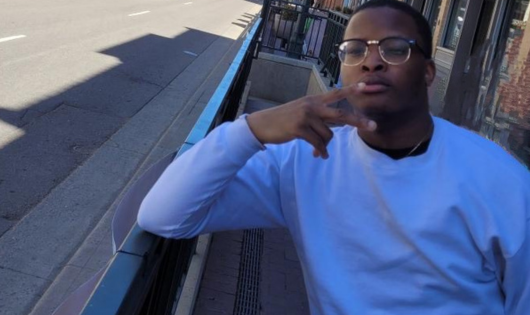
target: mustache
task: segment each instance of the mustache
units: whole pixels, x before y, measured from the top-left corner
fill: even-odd
[[[391,86],[391,82],[383,77],[375,75],[368,75],[363,77],[357,82],[359,83],[363,83],[367,85],[373,85],[378,84],[387,86]]]

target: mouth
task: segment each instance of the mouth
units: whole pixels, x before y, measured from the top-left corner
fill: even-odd
[[[361,91],[362,93],[369,94],[382,93],[387,91],[390,87],[390,85],[388,81],[384,79],[378,77],[374,77],[370,76],[371,77],[366,77],[360,80],[359,83],[364,83],[364,87]]]

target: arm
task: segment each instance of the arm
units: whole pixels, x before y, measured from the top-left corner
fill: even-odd
[[[201,141],[169,165],[143,201],[138,216],[138,224],[145,230],[165,237],[178,238],[190,238],[202,233],[224,230],[258,227],[276,227],[284,225],[279,203],[278,186],[278,169],[271,150],[260,151],[263,147],[251,132],[245,119],[239,119],[233,123],[227,123],[217,128]]]
[[[203,233],[224,230],[258,227],[273,227],[285,225],[280,203],[279,190],[279,158],[275,157],[272,148],[258,153],[264,144],[281,144],[296,139],[302,139],[314,146],[314,157],[327,158],[328,154],[326,147],[333,135],[325,122],[345,123],[370,129],[375,129],[375,123],[340,109],[327,106],[357,91],[358,87],[353,86],[348,88],[333,91],[322,95],[305,97],[275,108],[254,113],[231,124],[226,124],[217,128],[169,166],[145,198],[140,208],[138,222],[143,229],[165,237],[180,238],[187,238]]]

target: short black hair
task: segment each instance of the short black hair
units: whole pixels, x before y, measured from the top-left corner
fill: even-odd
[[[367,9],[373,8],[388,7],[393,9],[398,10],[410,16],[413,20],[416,26],[418,32],[421,38],[422,44],[422,48],[429,59],[432,58],[432,47],[433,43],[431,27],[425,17],[419,12],[414,8],[407,3],[396,0],[371,0],[366,2],[357,8],[353,13],[350,19],[358,13]]]

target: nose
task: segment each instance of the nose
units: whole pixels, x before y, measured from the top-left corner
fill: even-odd
[[[386,70],[387,64],[381,57],[377,46],[375,45],[371,45],[368,50],[368,54],[365,59],[361,65],[362,71],[365,72],[373,72],[382,71]]]

